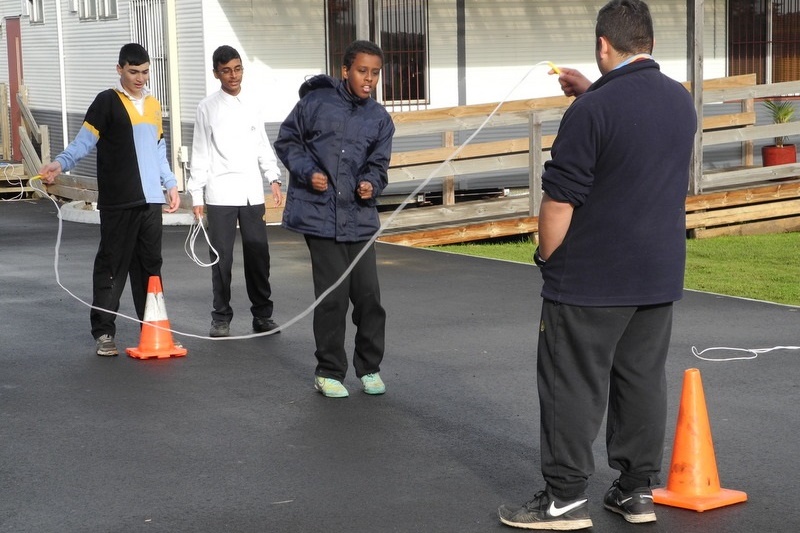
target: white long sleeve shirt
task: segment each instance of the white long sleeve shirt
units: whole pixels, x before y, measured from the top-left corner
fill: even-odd
[[[233,206],[264,204],[264,181],[270,183],[281,178],[277,160],[266,133],[264,109],[242,89],[236,97],[220,90],[201,100],[197,110],[192,144],[191,173],[187,186],[195,206],[207,204]]]

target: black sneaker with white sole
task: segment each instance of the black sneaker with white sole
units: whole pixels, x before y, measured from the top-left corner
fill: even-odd
[[[548,530],[565,531],[583,529],[592,527],[592,522],[588,512],[588,499],[584,496],[571,500],[561,500],[552,495],[546,489],[537,493],[532,500],[521,506],[501,505],[498,510],[498,515],[502,523],[517,528],[536,530]]]
[[[653,498],[651,489],[647,487],[638,488],[630,492],[624,492],[619,486],[619,481],[616,479],[604,497],[604,506],[607,510],[622,515],[629,523],[643,523],[656,521]]]

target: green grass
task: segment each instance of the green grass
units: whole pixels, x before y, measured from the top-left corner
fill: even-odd
[[[800,232],[782,234],[722,237],[703,239],[691,239],[687,241],[687,263],[685,288],[792,305],[800,306]],[[532,264],[534,245],[529,238],[436,247],[435,249],[457,253]]]

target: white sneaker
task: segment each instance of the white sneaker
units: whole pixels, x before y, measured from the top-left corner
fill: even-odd
[[[366,394],[375,395],[385,394],[386,389],[385,385],[378,373],[368,374],[361,377],[361,379],[364,389],[363,389]]]
[[[334,379],[315,376],[315,388],[326,397],[333,398],[341,398],[349,396],[349,392],[340,381]]]

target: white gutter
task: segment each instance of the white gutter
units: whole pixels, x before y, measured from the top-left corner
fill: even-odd
[[[61,9],[61,0],[56,0],[55,5],[56,11],[57,33],[57,37],[59,61],[59,72],[60,90],[61,104],[62,136],[62,150],[66,148],[70,137],[68,129],[68,120],[66,92],[65,65],[65,58]]]
[[[169,128],[171,152],[171,165],[178,181],[178,191],[184,191],[186,179],[183,164],[188,163],[187,150],[183,145],[181,127],[181,110],[177,38],[177,20],[175,4],[175,0],[166,0],[165,4],[166,14],[166,55],[168,59],[168,70],[167,75],[170,98],[170,124]]]

